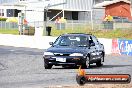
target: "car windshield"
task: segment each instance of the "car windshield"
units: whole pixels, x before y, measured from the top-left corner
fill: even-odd
[[[88,40],[86,36],[62,36],[58,38],[53,45],[54,46],[69,46],[82,47],[86,47],[88,44],[87,40]]]

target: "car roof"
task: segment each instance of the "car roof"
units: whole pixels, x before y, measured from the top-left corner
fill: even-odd
[[[74,35],[75,36],[88,36],[93,34],[91,34],[79,33],[70,33],[66,34],[62,34],[61,36],[70,36]]]

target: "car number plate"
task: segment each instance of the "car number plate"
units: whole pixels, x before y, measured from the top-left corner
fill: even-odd
[[[56,58],[56,61],[62,62],[66,62],[66,58]]]

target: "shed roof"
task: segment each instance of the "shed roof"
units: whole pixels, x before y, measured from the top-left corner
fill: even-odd
[[[103,8],[109,5],[114,4],[120,2],[124,2],[130,4],[131,4],[131,2],[127,0],[115,0],[111,1],[105,1],[101,3],[99,3],[95,5],[94,4],[94,8]]]
[[[25,6],[26,8],[26,10],[34,10],[39,11],[37,10],[41,11],[45,10],[43,9],[45,8],[57,10],[73,11],[91,11],[93,6],[93,0],[47,0],[35,1],[29,0],[29,3],[28,1],[26,2],[19,2],[5,3],[0,4],[0,5],[5,6],[17,6],[15,7],[20,6]]]

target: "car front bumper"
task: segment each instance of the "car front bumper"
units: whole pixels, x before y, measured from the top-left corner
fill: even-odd
[[[44,56],[43,59],[44,57],[44,61],[46,64],[57,65],[81,65],[85,63],[85,57],[81,56]]]

